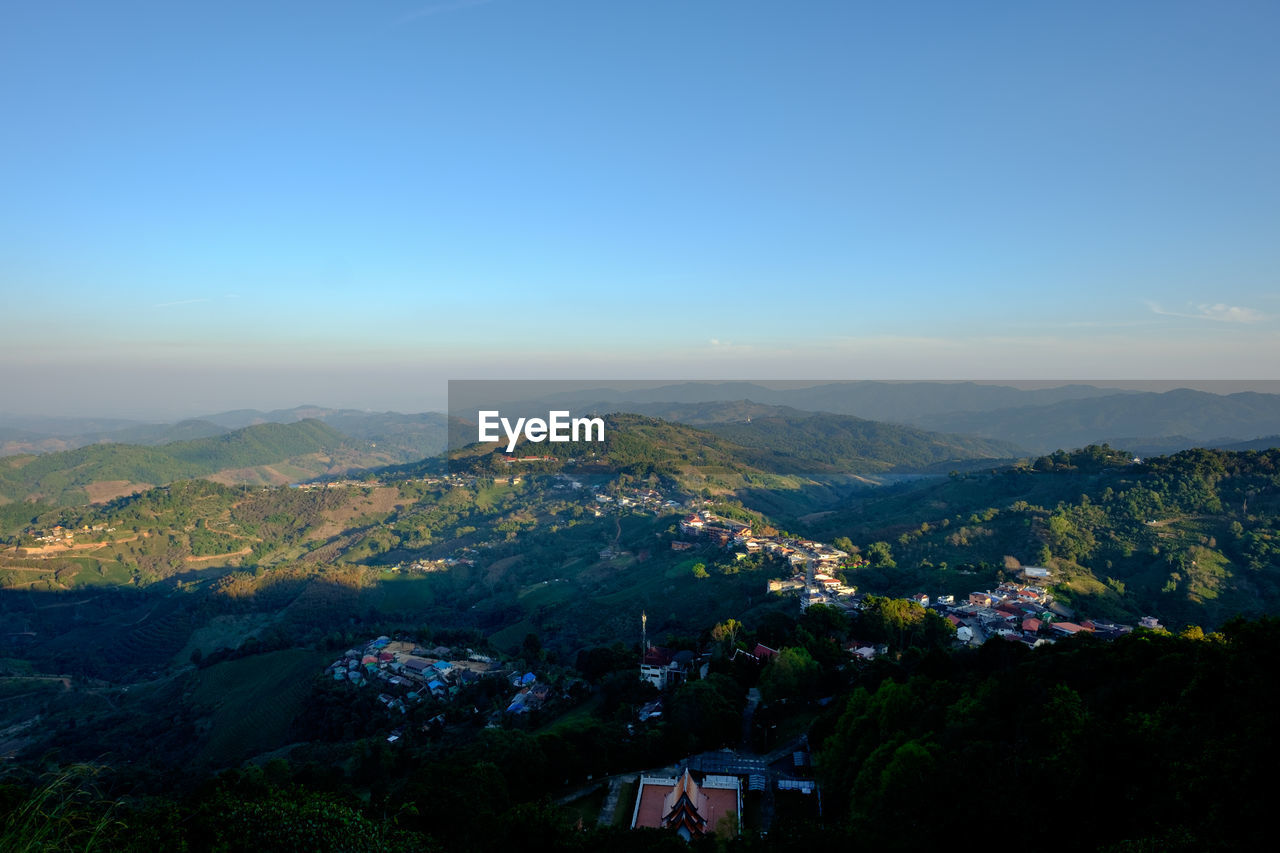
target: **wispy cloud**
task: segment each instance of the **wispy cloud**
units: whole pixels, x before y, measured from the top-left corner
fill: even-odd
[[[1120,329],[1151,326],[1159,324],[1159,320],[1153,319],[1121,321],[1108,321],[1104,320],[1096,321],[1069,321],[1058,323],[1030,323],[1025,325],[1049,328],[1077,329],[1081,328],[1098,329]]]
[[[488,4],[494,0],[447,0],[447,2],[439,2],[426,5],[401,17],[396,24],[404,24],[414,20]]]
[[[718,338],[709,338],[704,346],[699,347],[695,346],[690,350],[691,354],[695,353],[700,356],[714,359],[742,357],[749,355],[762,355],[775,349],[771,342],[738,343]]]
[[[195,304],[208,303],[223,300],[235,300],[240,298],[240,295],[236,293],[227,293],[218,298],[204,297],[171,301],[153,304],[151,307],[156,308],[163,308]]]
[[[1147,305],[1152,312],[1158,315],[1226,323],[1239,323],[1252,324],[1269,320],[1269,316],[1252,308],[1240,306],[1233,306],[1223,303],[1207,304],[1209,303],[1197,304],[1188,303],[1187,309],[1182,311],[1166,310],[1156,303],[1148,300]]]
[[[158,303],[151,307],[160,308],[184,305],[210,302],[211,300],[207,298],[197,298],[193,299],[189,299]]]

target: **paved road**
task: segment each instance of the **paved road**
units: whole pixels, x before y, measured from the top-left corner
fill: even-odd
[[[607,827],[612,825],[623,786],[627,783],[638,779],[638,774],[627,774],[610,778],[608,793],[598,818],[598,825]]]

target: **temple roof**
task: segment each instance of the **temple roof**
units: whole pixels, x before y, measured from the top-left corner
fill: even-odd
[[[687,830],[691,835],[702,835],[705,831],[707,821],[699,811],[706,799],[687,768],[674,787],[664,800],[667,812],[662,821],[664,827]]]
[[[631,827],[670,828],[687,839],[712,833],[725,815],[737,812],[740,808],[740,781],[733,777],[707,776],[700,784],[686,767],[679,777],[642,777]]]

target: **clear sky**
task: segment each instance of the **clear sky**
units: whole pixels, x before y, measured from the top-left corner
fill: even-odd
[[[987,378],[1277,378],[1280,337],[1280,4],[1273,2],[858,2],[854,0],[151,0],[16,0],[0,8],[0,411],[162,416],[309,403],[411,411],[440,406],[446,378],[626,377]]]

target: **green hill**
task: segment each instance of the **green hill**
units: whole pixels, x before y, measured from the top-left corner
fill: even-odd
[[[842,509],[814,521],[805,532],[821,540],[844,536],[868,549],[873,563],[854,582],[862,587],[904,595],[924,589],[961,595],[990,581],[999,570],[1014,574],[1019,564],[1050,567],[1060,595],[1085,615],[1134,622],[1139,615],[1155,615],[1168,624],[1218,625],[1233,615],[1276,612],[1280,599],[1280,450],[1233,452],[1197,449],[1133,464],[1127,455],[1100,446],[1073,453],[1056,453],[1029,466],[1010,468],[995,474],[968,475],[857,495]]]
[[[407,463],[438,454],[445,449],[446,429],[446,415],[435,412],[414,413],[376,412],[305,405],[291,409],[267,411],[239,410],[207,416],[205,420],[227,429],[239,429],[247,426],[268,423],[290,424],[309,419],[320,421],[349,437],[366,441],[391,457],[394,463]]]
[[[1007,461],[1025,454],[1015,445],[997,440],[929,432],[921,429],[866,420],[850,416],[811,412],[741,401],[728,403],[644,404],[651,414],[616,413],[608,416],[604,446],[589,443],[525,444],[518,453],[589,459],[627,473],[661,473],[671,475],[691,467],[720,467],[742,474],[763,473],[786,476],[869,475],[890,472],[915,472],[950,463]],[[491,445],[465,451],[467,458],[493,449]]]
[[[0,497],[9,501],[41,500],[53,503],[84,503],[89,499],[84,487],[103,482],[158,484],[211,475],[219,471],[268,465],[307,454],[336,451],[347,441],[342,434],[317,421],[301,421],[294,424],[261,424],[221,435],[151,447],[122,444],[94,444],[68,451],[34,456],[15,456],[0,460]]]
[[[717,492],[731,491],[750,485],[779,489],[796,489],[809,479],[791,460],[768,449],[743,446],[707,430],[635,414],[623,413],[606,415],[604,442],[531,443],[522,439],[515,450],[514,457],[547,457],[545,461],[510,462],[503,444],[475,444],[450,452],[451,467],[483,474],[500,474],[518,470],[558,470],[572,460],[576,471],[588,473],[621,474],[640,479],[653,478],[666,480],[689,492],[707,489]]]
[[[677,507],[622,504],[641,477],[692,484],[704,482],[754,498],[814,488],[820,480],[782,474],[800,453],[742,445],[710,431],[634,415],[610,416],[602,445],[522,445],[519,456],[557,451],[553,462],[511,463],[485,446],[454,453],[478,478],[386,478],[319,488],[235,488],[196,479],[97,506],[56,509],[38,525],[93,529],[102,546],[67,556],[0,554],[8,589],[0,589],[0,627],[13,648],[0,663],[0,727],[24,735],[14,766],[35,769],[49,760],[94,762],[113,789],[137,791],[124,818],[144,849],[211,849],[209,826],[226,827],[226,804],[210,796],[219,784],[253,802],[339,787],[371,815],[399,814],[421,843],[394,848],[521,849],[528,839],[479,847],[454,833],[456,811],[499,790],[524,830],[538,814],[581,849],[605,848],[617,838],[589,836],[599,804],[563,814],[550,803],[617,772],[641,772],[742,739],[748,686],[764,697],[746,725],[752,749],[792,756],[791,739],[808,733],[829,835],[794,849],[835,849],[855,832],[893,850],[920,785],[957,776],[975,758],[1024,750],[1010,772],[1099,816],[1092,841],[1142,837],[1145,811],[1114,805],[1086,771],[1123,752],[1129,764],[1168,771],[1128,792],[1148,811],[1175,796],[1200,802],[1235,779],[1254,792],[1269,763],[1240,745],[1265,742],[1277,626],[1234,622],[1231,615],[1280,608],[1280,451],[1233,453],[1200,450],[1134,464],[1129,454],[1096,446],[1001,470],[863,491],[787,529],[864,552],[871,564],[840,570],[867,593],[964,593],[1017,569],[1004,558],[1050,567],[1056,593],[1084,618],[1155,615],[1176,631],[1187,621],[1224,633],[1175,637],[1139,630],[1111,645],[1083,636],[1032,651],[994,638],[980,649],[948,651],[950,631],[916,604],[882,601],[850,614],[764,593],[766,582],[792,570],[765,554],[742,558],[704,538],[675,550]],[[494,658],[505,675],[533,672],[549,701],[526,714],[503,714],[516,690],[505,677],[463,679],[402,713],[378,695],[408,695],[388,679],[360,688],[324,672],[325,664],[379,635]],[[709,654],[707,674],[667,693],[662,716],[638,721],[636,711],[656,695],[634,677],[641,613],[651,642]],[[199,467],[298,450],[283,434],[250,432],[185,448],[170,464]],[[806,795],[779,791],[771,838],[783,837],[790,819],[820,828]],[[1004,782],[946,797],[930,788],[952,826]],[[890,639],[895,618],[899,638],[890,653],[869,664],[849,659],[844,642]],[[1202,837],[1161,830],[1148,849],[1203,849]],[[1201,810],[1196,831],[1220,839],[1240,823]],[[763,669],[733,652],[759,643],[781,650]],[[474,767],[464,800],[441,800]],[[382,802],[411,804],[426,820],[383,809]],[[817,420],[808,426],[814,439],[841,434]],[[1194,774],[1176,773],[1189,756],[1207,755]],[[741,508],[726,499],[712,509],[735,518]],[[519,484],[485,474],[527,470]],[[761,812],[758,799],[743,806],[749,821]],[[1197,780],[1217,766],[1212,791]],[[539,476],[563,465],[572,477]]]
[[[762,417],[752,417],[749,422],[709,424],[704,428],[742,446],[771,451],[795,460],[799,471],[837,471],[864,475],[888,472],[905,473],[946,465],[982,460],[988,465],[993,461],[1008,460],[1025,454],[1019,447],[1004,441],[932,432],[922,429],[861,419],[853,416],[784,410]]]

